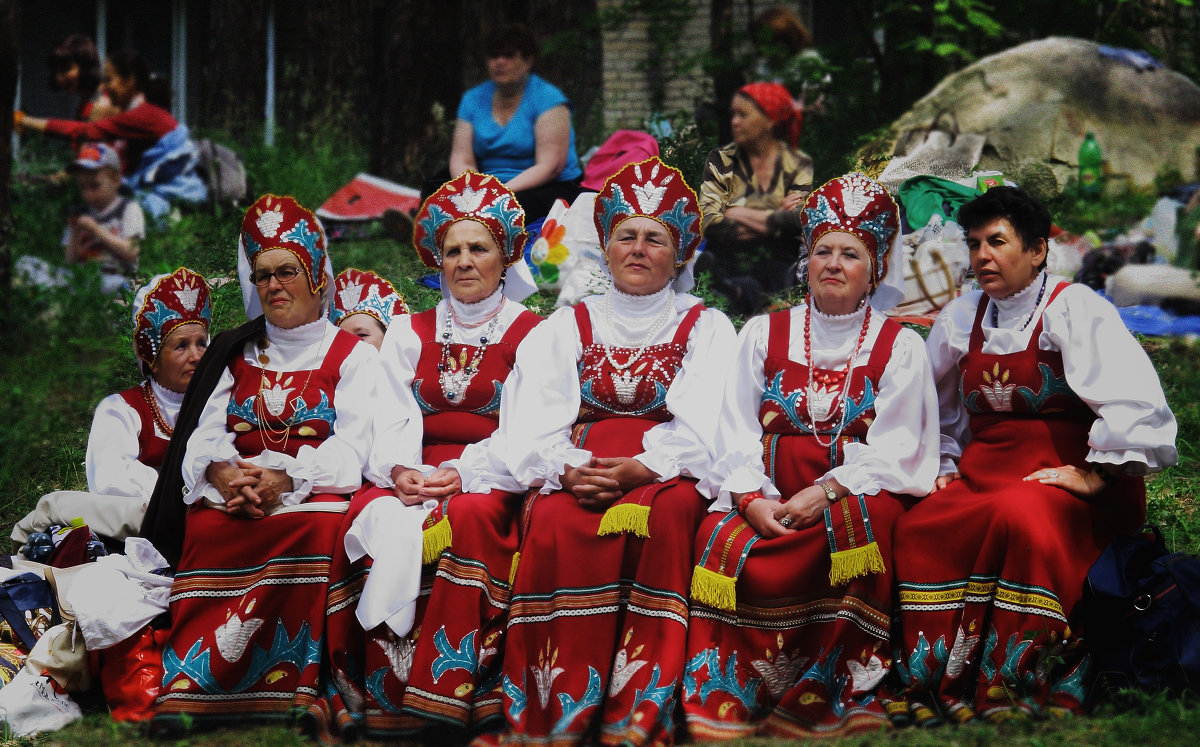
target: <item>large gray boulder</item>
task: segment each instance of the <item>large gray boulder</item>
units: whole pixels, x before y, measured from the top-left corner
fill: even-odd
[[[1101,56],[1098,44],[1074,38],[1052,37],[1023,44],[980,60],[943,80],[894,124],[884,140],[868,146],[860,156],[879,170],[887,163],[871,157],[872,153],[888,158],[906,156],[924,142],[932,131],[979,134],[986,138],[978,166],[979,170],[997,170],[1043,194],[1059,192],[1067,177],[1077,172],[1077,152],[1086,132],[1093,131],[1101,147],[1110,184],[1150,185],[1161,168],[1175,167],[1185,179],[1195,179],[1200,141],[1200,87],[1184,76],[1168,69],[1140,70],[1131,64]]]

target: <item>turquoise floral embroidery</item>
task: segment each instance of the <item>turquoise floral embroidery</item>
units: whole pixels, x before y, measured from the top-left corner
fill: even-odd
[[[248,397],[243,403],[238,404],[235,398],[231,396],[227,409],[227,415],[239,418],[249,423],[257,428],[262,426],[254,410],[254,403],[256,396]]]
[[[436,260],[440,267],[442,260],[442,254],[436,242],[436,231],[443,223],[452,220],[452,216],[430,201],[427,205],[428,217],[422,219],[419,223],[424,232],[420,243]]]
[[[654,382],[655,392],[655,397],[648,405],[634,410],[618,410],[596,398],[592,391],[593,379],[588,379],[581,387],[581,400],[595,409],[615,414],[630,416],[640,416],[651,412],[665,405],[665,400],[668,388],[660,382]]]
[[[319,420],[327,423],[332,431],[335,425],[337,417],[334,408],[330,406],[327,394],[322,390],[320,403],[310,410],[300,397],[295,398],[292,402],[294,415],[290,418],[292,425]]]
[[[1047,399],[1056,394],[1065,394],[1074,400],[1078,399],[1066,380],[1065,376],[1059,377],[1055,376],[1051,368],[1045,363],[1039,363],[1038,368],[1042,378],[1041,386],[1036,395],[1029,387],[1019,386],[1016,391],[1024,398],[1031,411],[1039,412]]]
[[[307,219],[301,219],[287,232],[280,236],[281,241],[293,241],[304,246],[312,260],[312,275],[311,279],[314,288],[320,284],[321,279],[323,251],[316,246],[320,236],[319,232],[309,230]]]
[[[810,667],[799,680],[816,682],[822,685],[828,694],[830,706],[835,716],[841,717],[845,709],[843,695],[846,685],[849,681],[848,675],[839,675],[836,670],[841,657],[842,647],[836,647],[829,654],[822,659],[823,649],[818,652],[817,662]]]
[[[553,726],[551,733],[556,734],[566,733],[578,717],[589,709],[599,705],[603,699],[603,691],[600,676],[596,669],[588,666],[588,681],[586,689],[582,696],[577,700],[566,693],[560,692],[556,694],[564,715]]]
[[[697,220],[697,214],[687,212],[688,201],[681,197],[676,202],[671,209],[658,217],[661,221],[676,229],[680,237],[679,247],[675,261],[677,266],[683,263],[684,259],[683,253],[698,235],[691,230]]]
[[[391,713],[400,713],[400,707],[389,700],[384,687],[384,678],[389,670],[389,666],[383,666],[373,671],[368,677],[366,681],[366,688],[380,707],[385,710]]]
[[[525,691],[525,677],[522,673],[522,683],[520,687],[516,686],[514,682],[506,675],[502,676],[501,685],[502,692],[509,698],[508,717],[514,721],[518,720],[525,709],[527,705],[527,697]]]
[[[513,226],[521,210],[513,204],[512,195],[504,194],[501,198],[479,211],[481,215],[494,218],[504,226]],[[512,256],[514,244],[522,234],[518,231],[508,231],[506,237],[505,256]]]
[[[241,679],[232,687],[227,690],[219,686],[212,674],[210,664],[211,649],[201,649],[202,641],[196,641],[181,660],[172,646],[164,649],[162,662],[164,672],[163,683],[165,688],[181,675],[189,678],[205,692],[212,694],[224,694],[244,692],[281,664],[291,664],[300,672],[320,663],[321,637],[311,638],[308,622],[303,623],[294,638],[289,638],[282,620],[278,620],[270,649],[266,650],[259,646],[254,647],[248,669]]]
[[[449,641],[443,625],[434,635],[434,644],[439,656],[434,660],[431,670],[435,684],[447,671],[462,669],[473,675],[478,668],[479,663],[478,652],[475,645],[476,631],[472,631],[461,639],[458,647],[454,648]]]
[[[686,664],[683,680],[684,692],[689,697],[697,693],[697,682],[695,674],[706,667],[708,677],[698,688],[700,698],[703,703],[713,692],[724,692],[736,698],[748,712],[752,713],[758,708],[757,692],[762,681],[756,678],[748,680],[744,686],[739,683],[737,673],[737,652],[732,652],[723,672],[721,667],[719,650],[714,648],[702,651]]]

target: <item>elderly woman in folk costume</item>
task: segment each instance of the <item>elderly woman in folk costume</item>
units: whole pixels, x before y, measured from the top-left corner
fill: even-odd
[[[1124,325],[1113,306],[1090,289],[1045,271],[1050,216],[1045,208],[1018,188],[996,187],[959,209],[959,221],[967,231],[971,265],[982,289],[958,298],[942,310],[927,342],[941,409],[941,466],[936,491],[898,521],[894,538],[902,636],[895,667],[911,694],[911,715],[916,721],[998,719],[1016,714],[1080,712],[1087,691],[1089,666],[1074,617],[1088,569],[1115,535],[1136,531],[1145,513],[1144,474],[1176,463],[1176,425],[1151,362]]]
[[[374,738],[392,737],[432,727],[474,728],[499,716],[499,694],[496,687],[512,557],[517,547],[516,519],[523,487],[508,476],[501,461],[490,454],[486,444],[500,417],[501,391],[512,370],[518,345],[542,319],[520,303],[537,288],[523,260],[524,213],[512,192],[493,176],[468,171],[443,185],[426,200],[415,219],[414,245],[426,266],[440,271],[443,298],[434,309],[396,319],[388,330],[381,349],[384,371],[369,476],[378,487],[356,497],[352,514],[362,510],[351,538],[366,548],[380,547],[393,558],[392,548],[414,512],[403,505],[431,507],[424,520],[421,559],[425,567],[418,601],[413,569],[398,567],[377,552],[359,606],[359,621],[368,632],[364,655],[366,732]]]
[[[138,385],[107,397],[96,407],[85,458],[88,491],[60,491],[41,497],[36,508],[13,527],[12,540],[23,543],[31,533],[55,524],[65,525],[80,516],[99,536],[117,540],[137,534],[156,483],[189,381],[208,345],[211,307],[208,285],[201,275],[182,267],[173,273],[155,276],[135,294],[133,305],[133,342],[140,372],[147,378]]]
[[[717,439],[718,463],[700,487],[716,499],[698,537],[683,700],[688,727],[695,739],[722,739],[763,732],[794,737],[882,726],[887,723],[874,691],[888,669],[893,570],[891,528],[910,496],[927,494],[936,475],[937,401],[922,338],[881,314],[902,297],[897,205],[882,186],[858,173],[830,181],[811,195],[799,215],[808,251],[807,274],[810,293],[802,306],[751,319],[743,329],[726,389]]]
[[[349,268],[339,273],[335,281],[329,319],[335,325],[379,349],[394,316],[410,314],[408,305],[391,282],[373,272]]]
[[[559,311],[533,332],[519,351],[513,377],[506,386],[496,447],[518,483],[535,486],[522,509],[522,542],[514,573],[502,682],[508,741],[642,743],[671,740],[687,626],[686,595],[693,539],[705,507],[692,479],[708,472],[719,395],[735,337],[730,321],[685,292],[691,287],[690,261],[699,242],[700,213],[694,193],[678,171],[654,159],[627,166],[609,180],[596,199],[594,218],[613,285],[605,293]]]
[[[323,230],[313,213],[289,197],[260,197],[247,212],[239,234],[239,267],[247,315],[256,321],[231,333],[242,344],[220,344],[222,357],[197,376],[197,395],[204,399],[182,461],[183,502],[189,505],[177,573],[170,596],[171,632],[163,651],[164,679],[154,721],[168,728],[187,719],[203,724],[242,723],[246,717],[286,719],[297,710],[314,719],[318,731],[328,726],[329,717],[348,718],[326,676],[325,643],[326,618],[346,608],[345,579],[331,578],[330,568],[347,505],[346,495],[359,488],[368,457],[379,365],[377,352],[326,319],[334,282]],[[152,538],[164,536],[161,517],[149,526]],[[156,490],[156,500],[171,500]]]

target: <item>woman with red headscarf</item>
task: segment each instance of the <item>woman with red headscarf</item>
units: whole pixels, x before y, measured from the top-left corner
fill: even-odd
[[[699,198],[704,217],[702,227],[707,244],[697,269],[712,271],[718,291],[727,296],[734,311],[745,315],[755,312],[765,303],[767,293],[783,289],[794,275],[786,271],[794,257],[799,231],[796,211],[812,189],[813,159],[797,149],[803,114],[786,89],[778,83],[758,82],[741,87],[731,101],[731,122],[734,141],[709,153]],[[753,276],[743,276],[742,267],[755,267]]]

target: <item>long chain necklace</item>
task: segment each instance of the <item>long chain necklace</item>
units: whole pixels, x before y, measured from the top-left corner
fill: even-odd
[[[474,376],[478,371],[486,350],[492,339],[499,320],[499,308],[490,315],[488,324],[470,361],[460,360],[460,368],[451,370],[451,351],[453,309],[449,300],[447,300],[448,311],[445,317],[441,343],[442,347],[442,358],[438,365],[439,377],[439,384],[446,399],[449,403],[457,405],[462,401]]]
[[[806,408],[814,437],[819,445],[833,449],[840,438],[845,424],[845,416],[841,417],[829,443],[823,442],[819,434],[818,423],[827,421],[838,414],[841,410],[849,388],[854,360],[860,352],[866,338],[871,318],[871,306],[867,306],[862,327],[854,349],[842,370],[830,375],[817,376],[811,352],[811,310],[814,302],[810,293],[805,310],[804,335],[804,347],[807,364],[808,380],[805,387],[806,399]],[[828,397],[827,385],[836,382],[839,374],[841,379],[841,391],[834,396],[833,401],[824,406],[824,414],[815,412],[813,404],[816,397],[814,382],[823,383],[824,399]]]
[[[309,368],[303,385],[298,389],[284,388],[290,382],[292,377],[283,382],[277,380],[273,387],[268,388],[268,380],[265,368],[260,371],[259,391],[254,403],[254,409],[260,425],[265,443],[270,446],[278,446],[280,451],[285,453],[292,428],[299,412],[293,403],[293,414],[283,422],[282,429],[272,426],[267,416],[280,417],[286,406],[288,396],[291,392],[296,391],[296,399],[302,400],[303,394],[311,380],[315,367],[320,365],[319,355],[329,324],[322,328],[322,334],[310,356],[314,358],[313,367]],[[259,343],[260,351],[257,357],[259,361],[265,365],[270,360],[265,351],[270,341],[264,338]]]
[[[616,361],[613,355],[613,346],[607,342],[602,344],[605,356],[610,365],[617,371],[624,372],[641,358],[648,346],[650,341],[665,327],[674,311],[675,294],[673,289],[668,291],[665,303],[647,332],[638,342],[632,345],[622,346],[632,350],[628,358],[623,364]],[[610,333],[615,338],[617,334],[613,316],[611,297],[606,294],[604,304],[605,321]]]
[[[1020,328],[1021,332],[1025,331],[1032,321],[1037,312],[1044,295],[1044,292],[1046,288],[1048,275],[1043,272],[1041,285],[1032,311]],[[998,307],[993,300],[992,317],[992,327],[998,327]]]
[[[144,399],[149,407],[155,424],[162,433],[169,438],[173,435],[173,428],[167,424],[162,414],[158,405],[156,396],[153,392],[152,387],[149,380],[145,380],[141,387]]]

